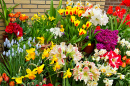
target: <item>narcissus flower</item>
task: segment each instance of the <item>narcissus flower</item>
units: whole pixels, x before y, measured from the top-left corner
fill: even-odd
[[[66,77],[70,78],[72,74],[70,71],[70,68],[68,68],[68,70],[64,73],[64,77],[62,78],[68,78]]]
[[[77,20],[75,22],[74,20],[74,25],[77,26],[81,23],[79,22],[81,21]]]
[[[92,24],[92,23],[88,21],[87,20],[86,24],[87,30]]]
[[[56,62],[55,66],[53,68],[54,71],[58,70],[56,69],[60,69],[60,67],[59,62]]]
[[[71,22],[73,23],[75,20],[75,16],[71,16]]]
[[[49,15],[49,20],[52,21],[56,19],[52,16],[51,18]]]
[[[50,49],[48,48],[49,49],[44,49],[44,51],[42,55],[42,59],[46,58],[44,57],[49,57],[49,55]]]
[[[41,74],[42,70],[43,72],[44,64],[42,64],[42,65],[34,69],[38,71],[36,72],[39,74]]]
[[[63,32],[64,32],[64,28],[61,28],[60,31]]]
[[[60,15],[64,15],[63,14],[65,10],[63,9],[59,9],[58,11]]]
[[[26,51],[28,55],[25,57],[27,62],[28,61],[32,58],[34,61],[35,57],[35,48],[33,48],[26,50]]]
[[[79,30],[79,35],[81,35],[86,34],[86,30],[82,29]]]
[[[44,44],[44,37],[37,37],[37,39],[41,42],[39,43]]]
[[[37,74],[37,70],[35,68],[32,72],[30,69],[26,69],[27,75],[24,77],[28,77],[30,79],[35,79],[36,75],[34,74]]]
[[[19,77],[14,77],[11,79],[15,79],[16,83],[18,84],[22,84],[22,79],[25,77],[23,76]]]

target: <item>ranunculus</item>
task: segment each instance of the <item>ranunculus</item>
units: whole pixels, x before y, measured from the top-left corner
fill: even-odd
[[[8,33],[12,34],[13,32],[13,26],[6,26],[6,30],[5,28],[6,33]]]

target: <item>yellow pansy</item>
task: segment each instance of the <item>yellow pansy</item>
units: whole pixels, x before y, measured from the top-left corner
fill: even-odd
[[[65,10],[63,9],[59,9],[58,11],[60,15],[64,15],[63,14]]]
[[[56,19],[52,16],[51,18],[49,15],[49,20],[52,21]]]
[[[74,20],[74,25],[77,26],[81,23],[79,22],[81,21],[77,20],[75,22]]]
[[[49,49],[44,49],[44,51],[42,55],[42,59],[46,58],[44,57],[49,57],[49,55],[50,49],[48,48]]]
[[[79,30],[79,35],[81,35],[86,34],[86,30],[82,29]]]
[[[93,24],[89,21],[87,21],[86,24],[87,29]]]
[[[26,69],[27,75],[24,77],[28,77],[30,79],[35,79],[36,75],[34,74],[37,74],[37,69],[34,69],[32,72],[30,69]]]
[[[22,79],[25,77],[23,76],[19,77],[12,77],[13,80],[14,78],[17,84],[22,84]]]
[[[64,73],[64,77],[62,78],[68,78],[66,77],[70,78],[72,74],[70,71],[70,68],[68,68],[68,70]]]
[[[37,37],[37,38],[40,42],[40,44],[44,44],[44,37]]]

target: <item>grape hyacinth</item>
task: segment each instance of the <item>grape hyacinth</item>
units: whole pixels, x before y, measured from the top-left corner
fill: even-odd
[[[116,45],[117,45],[118,39],[118,30],[110,31],[112,30],[104,29],[106,30],[101,29],[100,30],[96,30],[95,33],[98,31],[102,31],[95,36],[95,37],[97,41],[98,42],[96,46],[98,50],[99,48],[99,50],[102,49],[106,49],[108,51],[114,50]]]

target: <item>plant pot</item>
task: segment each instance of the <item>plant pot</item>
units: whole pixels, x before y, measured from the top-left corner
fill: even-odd
[[[41,50],[43,50],[49,47],[50,45],[51,47],[51,41],[50,43],[45,45],[41,45]]]
[[[82,47],[78,47],[78,51],[81,52],[82,50],[81,51]]]
[[[2,33],[4,42],[7,37],[8,40],[8,35],[6,33]]]
[[[84,52],[88,53],[86,54],[90,54],[94,51],[95,45],[95,43],[91,44],[91,46],[87,46],[84,48]]]

